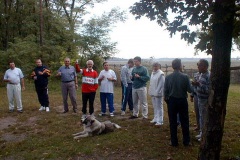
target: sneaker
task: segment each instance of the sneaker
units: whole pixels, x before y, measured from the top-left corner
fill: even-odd
[[[194,137],[198,138],[197,139],[201,138],[201,134],[198,135]]]
[[[44,111],[45,109],[45,107],[41,106],[39,110],[40,111]]]
[[[14,110],[12,109],[10,109],[9,112],[10,113],[14,112]]]
[[[150,123],[157,123],[155,122],[157,121],[154,120],[150,121]]]
[[[109,116],[114,117],[114,114],[112,113],[109,114],[111,115]]]
[[[86,117],[86,114],[83,114],[81,118],[83,121]]]
[[[201,142],[201,138],[199,138],[198,141]]]
[[[106,114],[107,113],[102,113],[102,112],[98,115],[101,116],[105,116]]]
[[[124,116],[125,115],[125,111],[122,111],[121,114],[121,116]]]
[[[129,119],[135,119],[139,117],[136,116],[133,116],[129,117]]]
[[[50,111],[49,107],[46,107],[46,112],[49,112]]]
[[[23,110],[18,110],[18,113],[23,113]]]
[[[163,123],[158,123],[158,122],[154,125],[159,126],[163,125]]]

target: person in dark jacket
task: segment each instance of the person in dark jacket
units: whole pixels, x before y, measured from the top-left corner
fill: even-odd
[[[36,59],[36,66],[33,71],[31,75],[31,76],[33,79],[35,84],[35,88],[37,93],[39,102],[41,105],[39,111],[44,111],[45,109],[47,113],[48,112],[50,111],[49,106],[48,88],[48,78],[50,75],[50,71],[47,67],[43,65],[41,59]]]
[[[176,58],[172,62],[172,67],[174,70],[174,72],[165,77],[164,92],[164,99],[167,104],[168,110],[168,114],[170,127],[171,141],[171,146],[178,146],[177,125],[178,127],[177,118],[178,114],[180,119],[182,130],[183,138],[183,142],[184,146],[189,146],[190,142],[189,123],[188,101],[187,100],[188,95],[187,92],[190,93],[192,92],[192,88],[191,86],[189,77],[185,74],[181,72],[182,68],[181,59]]]

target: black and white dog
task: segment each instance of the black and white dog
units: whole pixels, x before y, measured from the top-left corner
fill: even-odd
[[[113,132],[116,127],[117,129],[121,128],[120,126],[116,124],[109,121],[101,122],[98,121],[98,120],[91,116],[87,116],[82,122],[84,127],[84,130],[81,132],[74,134],[73,133],[74,139],[77,139],[85,137],[93,136],[105,133],[112,132]]]

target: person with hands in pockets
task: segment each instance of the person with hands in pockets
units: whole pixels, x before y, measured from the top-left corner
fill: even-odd
[[[149,122],[151,123],[155,123],[155,125],[163,125],[163,118],[164,114],[163,109],[163,100],[164,86],[165,78],[164,73],[161,69],[161,67],[160,63],[156,62],[151,66],[153,66],[153,70],[151,75],[149,89],[149,95],[151,96],[153,108],[154,108],[154,117],[152,121]]]

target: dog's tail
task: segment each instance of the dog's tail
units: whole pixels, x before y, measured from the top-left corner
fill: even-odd
[[[122,128],[120,127],[122,126],[117,125],[119,124],[113,123],[114,127],[118,129]]]

